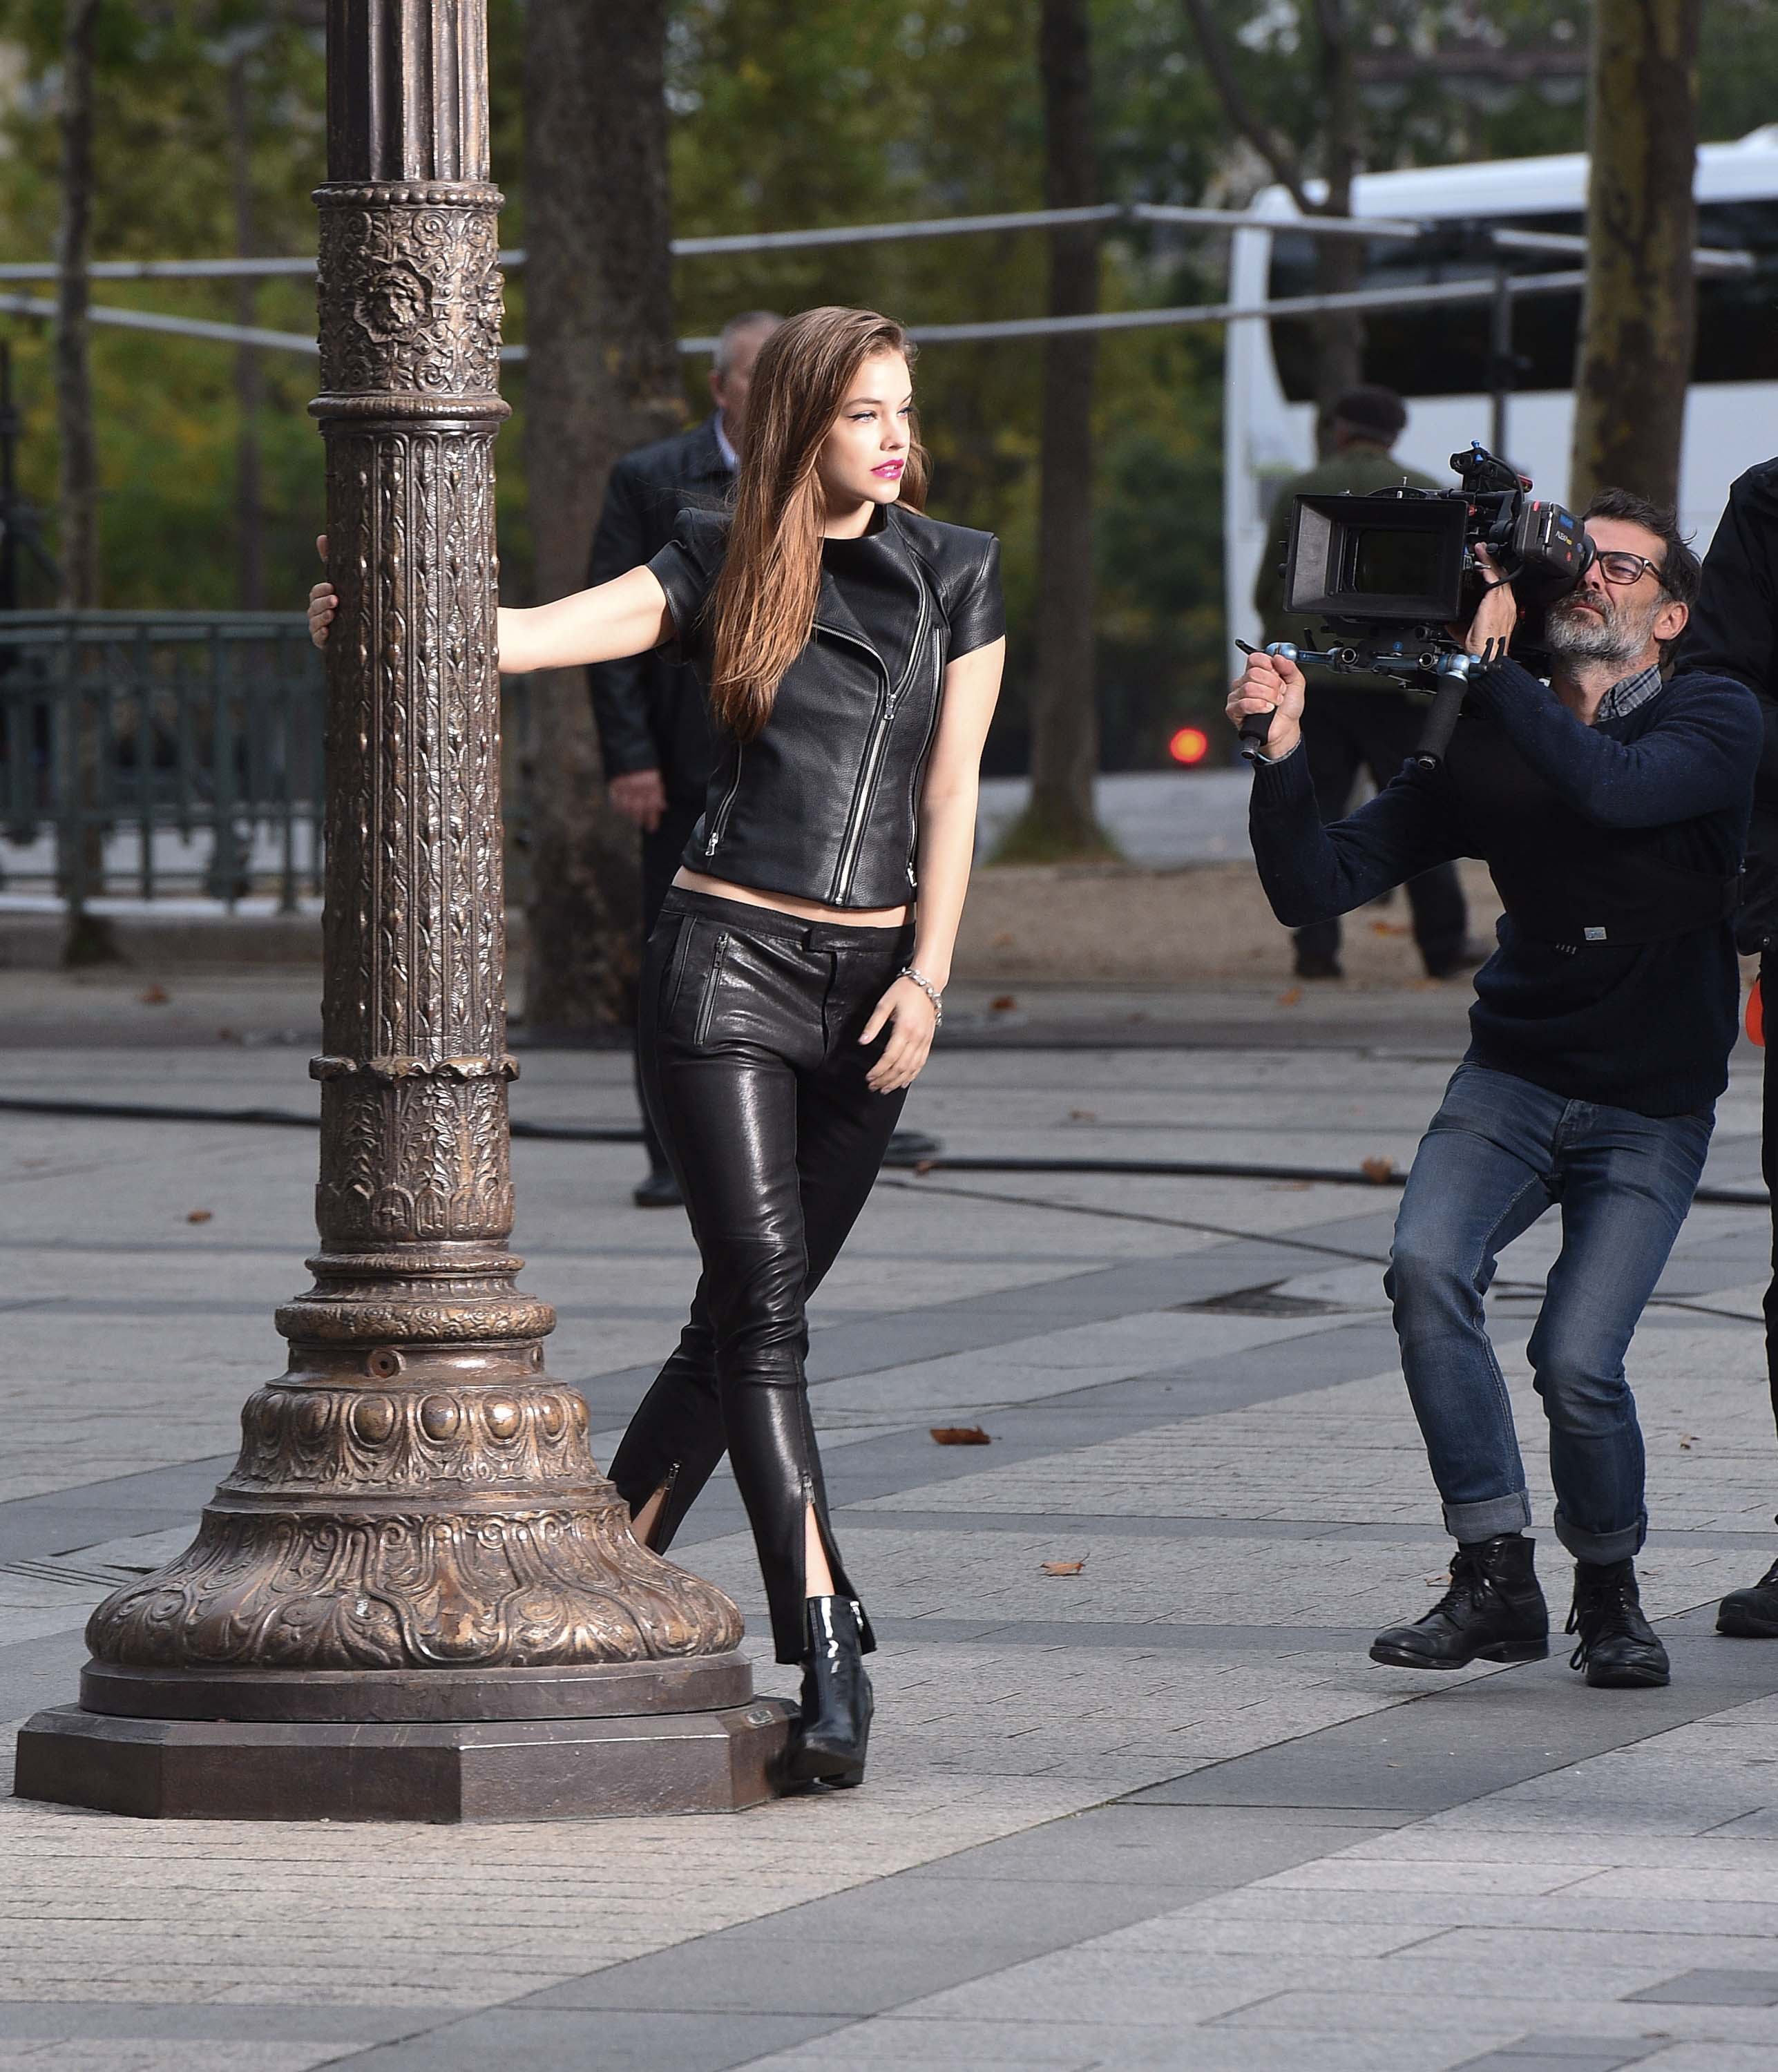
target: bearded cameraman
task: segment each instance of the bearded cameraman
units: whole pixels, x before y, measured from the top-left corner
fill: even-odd
[[[1633,1561],[1644,1537],[1644,1447],[1623,1360],[1679,1230],[1702,1166],[1737,1026],[1739,980],[1731,922],[1762,729],[1757,702],[1743,686],[1713,672],[1663,676],[1662,654],[1685,629],[1700,572],[1669,512],[1610,490],[1584,516],[1595,556],[1578,588],[1547,610],[1548,683],[1508,658],[1477,672],[1445,758],[1430,768],[1413,764],[1353,815],[1323,828],[1299,744],[1304,679],[1291,662],[1256,653],[1228,700],[1229,717],[1273,714],[1251,793],[1250,834],[1261,881],[1278,920],[1294,927],[1347,912],[1433,866],[1467,855],[1486,861],[1505,908],[1495,954],[1475,976],[1471,1044],[1418,1151],[1401,1205],[1387,1278],[1406,1383],[1456,1548],[1449,1591],[1424,1618],[1378,1634],[1371,1659],[1418,1670],[1546,1655],[1549,1617],[1534,1570],[1529,1500],[1506,1388],[1487,1332],[1484,1302],[1500,1250],[1559,1202],[1563,1240],[1528,1351],[1549,1426],[1557,1538],[1575,1560],[1573,1663],[1595,1687],[1665,1684],[1669,1658],[1640,1610]],[[1495,579],[1463,639],[1471,656],[1504,655],[1520,615],[1510,585]]]

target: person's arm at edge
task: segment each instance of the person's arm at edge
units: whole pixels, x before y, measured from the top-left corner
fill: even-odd
[[[1731,487],[1727,504],[1703,563],[1701,590],[1676,649],[1676,667],[1681,671],[1726,676],[1742,683],[1759,698],[1764,736],[1759,763],[1763,791],[1778,795],[1778,462],[1768,462],[1744,473]]]

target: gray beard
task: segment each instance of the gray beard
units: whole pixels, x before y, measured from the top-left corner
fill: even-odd
[[[1615,609],[1598,619],[1560,602],[1551,608],[1546,617],[1545,639],[1551,653],[1569,658],[1611,663],[1626,662],[1641,652],[1647,642],[1654,613],[1648,614],[1648,623],[1634,627]]]

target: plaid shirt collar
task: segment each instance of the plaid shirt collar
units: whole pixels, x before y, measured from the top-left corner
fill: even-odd
[[[1661,665],[1657,663],[1615,684],[1607,693],[1596,712],[1595,723],[1628,715],[1656,696],[1664,685]]]

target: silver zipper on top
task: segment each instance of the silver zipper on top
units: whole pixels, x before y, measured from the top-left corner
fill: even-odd
[[[719,804],[707,833],[704,852],[706,858],[713,856],[726,828],[739,789],[744,754],[744,743],[738,742],[736,750],[736,767],[735,775],[728,791]]]
[[[908,807],[910,824],[914,827],[917,849],[918,826],[918,795],[924,765],[936,732],[940,714],[942,680],[942,660],[935,648],[933,676],[933,703],[924,740],[912,767],[910,779]],[[910,857],[907,873],[910,890],[917,891],[918,880],[913,857]]]
[[[929,615],[929,594],[924,581],[920,581],[920,610],[908,661],[899,684],[891,687],[882,656],[867,643],[853,640],[853,644],[866,648],[883,672],[883,691],[854,794],[836,876],[835,904],[844,904],[854,875],[862,834],[895,706],[920,659],[924,634]],[[841,639],[854,638],[830,627],[821,626],[821,629]]]

